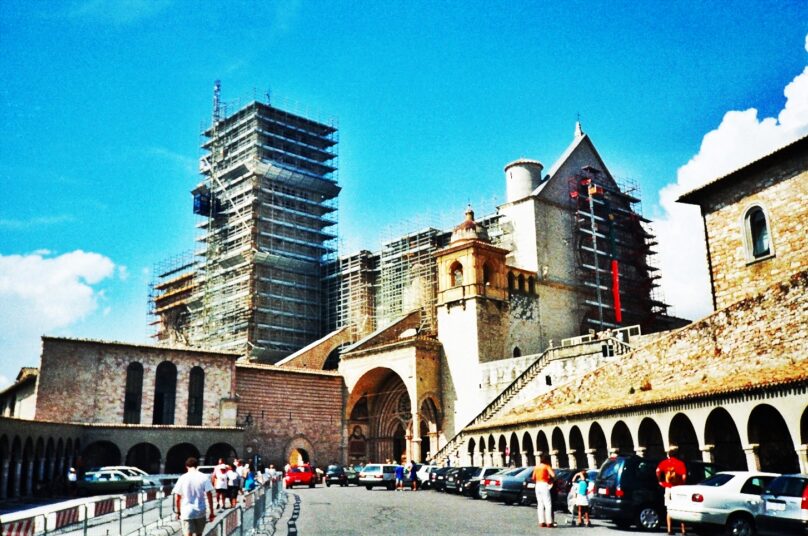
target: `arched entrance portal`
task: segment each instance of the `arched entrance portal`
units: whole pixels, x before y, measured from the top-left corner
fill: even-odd
[[[84,450],[82,454],[86,467],[116,466],[121,464],[121,454],[119,449],[114,443],[107,441],[97,441],[88,445]]]
[[[346,434],[357,444],[349,446],[350,462],[383,462],[387,460],[400,462],[405,457],[415,456],[418,460],[422,458],[412,444],[414,438],[427,439],[428,444],[432,425],[428,420],[426,429],[419,425],[413,430],[413,412],[418,410],[417,405],[413,404],[409,393],[401,377],[391,369],[379,367],[366,372],[355,385],[346,408],[348,420]],[[429,413],[432,409],[431,402],[425,402],[423,413]],[[361,448],[364,444],[365,456],[361,458]]]

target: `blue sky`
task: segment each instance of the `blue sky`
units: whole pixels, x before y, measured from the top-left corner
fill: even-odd
[[[0,3],[0,187],[0,358],[4,364],[0,387],[23,365],[36,365],[39,334],[148,341],[147,285],[154,262],[192,247],[195,234],[189,191],[196,185],[201,125],[210,118],[213,80],[222,79],[223,99],[248,101],[269,92],[278,106],[289,100],[292,110],[339,122],[340,233],[346,250],[377,247],[381,238],[425,221],[459,222],[466,202],[488,209],[504,197],[503,165],[519,156],[538,158],[548,168],[571,140],[577,114],[613,173],[641,183],[645,213],[678,228],[658,194],[681,179],[679,170],[703,152],[706,133],[731,127],[729,112],[755,109],[755,126],[777,116],[788,106],[784,89],[806,69],[807,2],[349,2],[192,2],[161,0],[38,2],[7,0]],[[801,111],[784,136],[802,133],[807,123]],[[676,309],[696,316],[703,310],[683,302]],[[798,91],[791,106],[806,95]]]

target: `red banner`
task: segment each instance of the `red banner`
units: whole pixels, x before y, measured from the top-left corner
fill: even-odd
[[[611,262],[612,286],[615,319],[617,323],[622,323],[622,315],[620,298],[619,287],[619,269],[617,260],[613,259]]]

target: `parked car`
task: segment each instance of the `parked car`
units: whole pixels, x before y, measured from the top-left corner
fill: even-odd
[[[559,469],[553,469],[556,475],[550,490],[552,504],[554,510],[564,510],[566,507],[566,497],[571,485],[571,479],[578,470],[561,468]],[[536,505],[535,488],[535,482],[531,476],[524,482],[519,504],[526,505]]]
[[[390,464],[367,464],[359,474],[359,485],[365,486],[369,490],[377,486],[385,487],[390,490],[395,489],[395,473],[396,465]]]
[[[761,512],[755,517],[756,528],[759,535],[763,536],[798,535],[808,535],[808,474],[792,474],[780,476],[771,481],[764,491],[761,497],[763,503]]]
[[[143,482],[141,477],[132,477],[119,470],[100,470],[86,472],[84,478],[76,483],[77,490],[79,495],[107,494],[114,493],[124,493],[138,491],[142,486]]]
[[[649,459],[634,455],[611,457],[601,467],[595,482],[595,492],[590,501],[590,510],[594,515],[612,520],[620,527],[627,527],[633,524],[645,530],[655,530],[660,526],[665,516],[664,491],[657,478],[656,469],[661,459]],[[699,461],[685,462],[687,472],[685,483],[698,483],[712,476],[722,468],[713,464]]]
[[[287,489],[291,489],[295,485],[307,485],[311,488],[315,487],[317,481],[317,477],[315,472],[309,464],[300,465],[291,467],[284,477],[284,482]]]
[[[498,473],[504,469],[500,467],[485,467],[479,470],[463,483],[461,493],[466,496],[476,499],[480,498],[480,493],[483,488],[481,484],[484,479],[489,476]]]
[[[431,483],[430,480],[431,473],[438,469],[440,467],[433,465],[422,465],[417,471],[416,476],[418,480],[418,485],[420,489],[428,489]]]
[[[129,476],[136,477],[141,477],[148,476],[147,472],[137,467],[131,466],[104,466],[97,470],[117,470],[121,471]]]
[[[778,475],[753,471],[736,471],[732,472],[720,472],[697,485],[683,485],[672,488],[671,499],[667,511],[674,520],[681,521],[695,525],[726,527],[727,534],[740,535],[751,535],[755,533],[755,516],[761,513],[763,503],[760,496],[768,484]]]
[[[488,499],[488,492],[490,487],[501,487],[501,482],[504,477],[516,474],[522,470],[522,468],[506,468],[498,472],[485,478],[480,485],[480,491],[479,495],[481,499]]]
[[[456,468],[448,467],[439,468],[439,469],[431,474],[431,482],[430,487],[434,490],[438,491],[442,491],[443,489],[447,473]]]
[[[463,484],[467,480],[474,474],[478,472],[480,468],[471,466],[458,467],[456,471],[446,474],[448,475],[445,482],[445,491],[455,493],[460,493]]]
[[[520,467],[504,473],[500,473],[491,477],[490,482],[486,487],[487,499],[492,500],[501,501],[508,505],[519,502],[521,497],[524,482],[531,477],[534,467]]]
[[[359,486],[359,473],[351,466],[343,466],[343,470],[345,471],[347,478],[347,483]]]
[[[329,487],[333,484],[339,485],[344,487],[348,485],[348,475],[345,469],[339,465],[329,465],[326,470],[324,478],[326,486]]]

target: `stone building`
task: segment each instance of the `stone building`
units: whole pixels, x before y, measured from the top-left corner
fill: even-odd
[[[659,456],[676,446],[684,458],[712,460],[732,469],[760,469],[781,472],[808,472],[808,315],[806,253],[803,228],[808,218],[808,138],[803,138],[681,197],[681,201],[700,205],[704,216],[716,312],[685,327],[647,340],[606,363],[549,392],[517,404],[493,403],[438,453],[441,460],[457,458],[463,463],[533,463],[540,452],[550,454],[556,467],[597,467],[611,453],[635,453]]]

